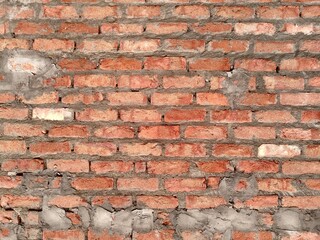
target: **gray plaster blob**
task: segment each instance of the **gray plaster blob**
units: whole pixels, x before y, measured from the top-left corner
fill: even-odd
[[[153,210],[151,209],[143,209],[141,210],[135,210],[131,213],[133,213],[133,229],[138,232],[147,232],[152,230],[153,228]]]
[[[113,220],[112,215],[112,213],[100,207],[97,207],[94,212],[93,220],[93,224],[94,228],[100,230],[105,229],[109,229],[111,228],[111,224]]]
[[[65,211],[62,209],[56,207],[52,207],[50,208],[44,208],[41,214],[42,220],[42,222],[47,223],[45,224],[49,225],[50,229],[57,230],[62,230],[69,229],[72,225],[72,223],[70,219],[65,216]]]
[[[123,211],[117,212],[114,216],[114,218],[111,226],[113,231],[119,233],[120,233],[123,235],[127,235],[131,234],[133,225],[133,216],[131,212],[122,210]]]
[[[91,219],[90,220],[90,215],[88,210],[84,207],[79,207],[78,212],[79,215],[81,219],[83,227],[87,228],[88,227],[89,227]]]
[[[289,209],[280,209],[275,215],[275,224],[278,229],[287,230],[301,230],[302,228],[300,216],[299,212],[295,210]]]

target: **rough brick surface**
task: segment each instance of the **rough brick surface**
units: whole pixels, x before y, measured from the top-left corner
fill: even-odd
[[[320,0],[0,0],[0,240],[147,240],[320,240]]]

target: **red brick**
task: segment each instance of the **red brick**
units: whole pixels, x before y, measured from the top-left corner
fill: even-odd
[[[153,174],[181,174],[186,173],[189,171],[190,163],[186,161],[179,161],[169,160],[167,161],[164,160],[160,161],[148,161],[147,163],[147,167],[148,173]]]
[[[306,232],[291,232],[289,236],[285,236],[280,240],[301,240],[305,239],[312,240],[317,240],[320,236],[318,233]],[[312,1],[314,0],[310,0]]]
[[[17,136],[15,137],[23,136],[27,137],[38,136],[43,136],[46,132],[46,131],[41,125],[21,124],[15,123],[17,124],[5,123],[3,125],[3,134],[9,136]]]
[[[269,90],[288,90],[292,89],[303,90],[304,88],[304,79],[302,78],[294,78],[283,76],[266,76],[264,77],[263,78],[265,83],[265,87]]]
[[[258,156],[261,157],[270,157],[287,158],[291,158],[297,156],[298,156],[301,154],[301,150],[298,146],[294,145],[289,145],[269,144],[263,144],[259,147],[258,152]]]
[[[320,94],[318,93],[284,93],[280,94],[280,103],[283,105],[302,106],[313,105],[315,106],[320,104]]]
[[[2,163],[1,166],[1,170],[4,171],[24,172],[38,172],[43,170],[44,168],[44,161],[40,159],[10,159],[12,160],[7,160]]]
[[[293,128],[285,128],[281,130],[280,137],[284,139],[297,140],[319,140],[320,138],[320,130],[318,129],[313,128],[311,129]]]
[[[259,179],[257,180],[258,186],[258,188],[260,191],[273,192],[279,191],[284,192],[295,192],[298,190],[293,186],[292,182],[294,181],[291,179],[281,179],[270,178],[266,179]]]
[[[117,58],[106,58],[101,60],[100,65],[100,69],[105,70],[141,70],[142,68],[142,64],[141,60],[134,59],[134,58],[119,57]]]
[[[48,201],[48,205],[51,206],[56,206],[62,208],[74,208],[82,206],[87,207],[88,205],[86,201],[81,197],[73,195],[68,195],[64,196],[58,195],[60,196],[51,196]]]
[[[257,41],[259,42],[255,42],[254,49],[255,52],[258,53],[291,53],[295,51],[295,49],[294,42],[284,41]]]
[[[138,132],[138,137],[144,139],[176,139],[180,137],[180,127],[178,126],[140,126]]]
[[[178,207],[179,203],[177,198],[173,196],[147,196],[143,195],[145,196],[137,196],[137,204],[143,206],[154,209],[173,209],[177,207]]]
[[[255,112],[255,118],[258,122],[273,123],[290,123],[295,122],[297,121],[295,117],[288,111],[282,110],[269,110],[265,111],[259,111]]]
[[[49,134],[48,132],[49,137],[88,137],[89,135],[89,131],[87,127],[86,126],[78,125],[72,125],[68,126],[56,126],[49,129]]]
[[[242,160],[244,161],[239,161],[237,164],[237,170],[241,172],[248,173],[254,173],[258,172],[265,173],[277,173],[279,170],[279,163],[275,162],[277,161],[258,160],[253,161],[247,160]]]
[[[170,192],[183,192],[198,191],[202,191],[206,189],[206,185],[205,180],[204,178],[174,178],[170,179],[166,179],[164,183],[165,189]]]
[[[214,190],[219,188],[220,178],[218,177],[208,177],[208,179],[207,184],[209,189],[213,189]]]
[[[107,230],[98,230],[91,228],[90,228],[88,232],[88,240],[125,240],[125,236],[121,235],[118,234]]]
[[[64,58],[59,61],[58,64],[62,69],[69,71],[79,71],[92,70],[96,68],[97,64],[89,60],[84,58],[72,59],[68,59]]]
[[[22,177],[18,176],[14,177],[6,176],[0,176],[0,188],[3,189],[12,189],[20,187],[22,182]]]
[[[19,39],[13,38],[15,39],[0,39],[0,50],[2,51],[6,49],[17,49],[15,48],[22,49],[29,49],[29,41],[26,39]]]
[[[91,162],[91,171],[92,171],[98,174],[102,174],[111,172],[120,173],[132,172],[133,170],[133,162],[125,161],[95,161]]]
[[[102,206],[108,204],[109,204],[114,208],[126,208],[131,206],[132,204],[132,197],[130,196],[94,196],[92,199],[92,205],[94,206],[99,205],[97,206]]]
[[[320,111],[312,110],[308,110],[310,111],[302,111],[301,116],[301,122],[306,123],[316,123],[320,121]]]
[[[101,87],[108,88],[106,87],[114,88],[116,85],[116,81],[114,76],[108,75],[78,75],[74,76],[74,87],[83,88],[87,87],[92,88]]]
[[[76,9],[72,6],[64,6],[60,5],[62,6],[44,6],[42,10],[42,17],[46,18],[61,19],[67,19],[78,18],[79,16],[77,13]]]
[[[185,138],[200,139],[215,139],[219,140],[227,138],[227,129],[226,127],[218,126],[187,126],[184,134],[185,136]]]
[[[13,140],[1,140],[0,143],[0,153],[5,154],[22,154],[26,152],[26,145],[25,141]]]
[[[121,152],[126,155],[133,156],[149,156],[147,155],[156,156],[160,156],[162,153],[162,149],[160,145],[156,143],[131,143],[133,144],[127,143],[125,143],[120,145],[120,152]]]
[[[261,209],[270,208],[274,208],[278,206],[278,196],[274,195],[270,195],[272,196],[256,196],[250,199],[245,201],[244,204],[240,203],[241,204],[237,204],[239,208],[242,207],[248,207],[254,209]],[[260,239],[263,240],[264,238]],[[271,238],[270,240],[272,240]]]
[[[147,57],[144,63],[144,69],[149,70],[185,70],[186,68],[186,59],[182,57]]]
[[[240,104],[241,105],[254,105],[261,106],[268,105],[272,105],[276,104],[277,99],[275,94],[259,93],[248,93],[241,99]]]
[[[183,39],[168,39],[164,41],[165,50],[168,51],[177,51],[182,52],[180,51],[193,52],[203,52],[205,49],[205,42],[204,40],[188,39],[187,40]]]
[[[266,35],[271,36],[275,34],[276,29],[274,25],[270,23],[236,23],[234,27],[235,31],[236,34],[241,35]]]
[[[275,139],[276,137],[276,133],[275,128],[271,127],[264,127],[246,126],[238,126],[233,129],[234,134],[235,138],[244,139],[252,139],[250,140],[259,139]]]
[[[5,224],[13,223],[14,224],[18,224],[18,218],[15,212],[13,211],[0,211],[0,223]],[[1,232],[0,235],[1,237]]]
[[[15,34],[31,34],[48,35],[54,33],[54,30],[49,24],[45,23],[26,22],[18,22],[13,30]]]
[[[205,92],[201,92],[196,94],[197,104],[202,105],[210,105],[223,106],[227,106],[229,105],[228,100],[226,96],[220,93]]]
[[[300,46],[300,50],[308,52],[319,53],[320,53],[320,41],[318,40],[306,40],[305,42],[304,40]]]
[[[275,62],[271,60],[261,59],[238,59],[240,60],[235,60],[235,68],[245,69],[246,70],[254,72],[259,71],[264,71],[269,72],[276,71],[276,64]]]
[[[312,190],[314,190],[319,191],[320,189],[320,179],[305,179],[307,180],[303,180],[303,182],[306,186],[308,188]]]
[[[315,18],[320,17],[319,10],[320,12],[320,6],[304,6],[302,10],[301,15],[304,18]]]
[[[80,42],[77,46],[77,49],[81,52],[87,53],[100,52],[109,52],[116,51],[117,49],[118,44],[117,41],[108,41],[100,39],[94,40],[90,39],[92,40],[84,40]]]
[[[191,89],[204,87],[205,85],[205,80],[203,77],[199,76],[190,77],[186,76],[164,76],[163,79],[163,87],[166,89],[174,89],[179,88],[177,89],[184,88],[191,88]]]
[[[80,159],[56,159],[52,160],[47,160],[47,169],[56,171],[61,172],[73,172],[75,173],[80,172],[78,173],[85,172],[89,172],[89,164],[88,160]]]
[[[87,105],[92,104],[103,101],[104,97],[103,97],[102,93],[96,92],[92,93],[84,94],[71,94],[67,95],[62,98],[62,103],[67,104],[75,104],[82,103]]]
[[[264,6],[258,8],[257,13],[259,18],[268,19],[290,19],[299,18],[299,7],[297,6],[289,6],[271,7]]]
[[[284,162],[282,166],[282,172],[285,174],[292,175],[311,174],[319,174],[320,172],[320,164],[319,162],[315,162],[297,161],[286,161],[288,162]]]
[[[42,82],[43,85],[47,87],[62,88],[67,87],[71,87],[71,77],[69,76],[61,76],[63,77],[58,77],[54,78],[44,79]]]
[[[192,94],[188,93],[154,93],[151,98],[151,104],[154,105],[161,105],[159,106],[166,105],[189,105],[192,103],[193,99],[193,98]]]
[[[36,50],[45,52],[49,52],[54,51],[52,52],[59,51],[68,52],[72,52],[74,48],[74,41],[70,40],[51,39],[35,39],[33,43],[33,49]]]
[[[280,64],[280,70],[289,71],[319,71],[320,69],[320,60],[316,58],[298,57],[299,58],[287,59],[283,59]]]
[[[302,209],[318,209],[320,206],[320,197],[318,196],[297,196],[295,197],[283,197],[282,202],[282,206],[285,207],[296,207]]]
[[[225,71],[230,70],[231,65],[230,64],[229,59],[225,58],[200,58],[198,59],[191,59],[189,65],[190,70],[199,71]]]
[[[86,19],[104,19],[108,17],[117,17],[118,15],[118,7],[116,6],[106,6],[102,7],[98,6],[87,6],[82,8],[82,17]]]
[[[114,92],[112,93],[108,93],[107,96],[107,100],[108,100],[110,105],[146,105],[147,103],[147,99],[146,95],[140,92]]]
[[[206,111],[203,109],[196,109],[188,110],[190,109],[183,110],[185,109],[172,109],[168,111],[167,111],[164,116],[164,120],[167,122],[177,122],[190,121],[195,122],[204,121],[206,115]]]
[[[36,143],[31,143],[29,149],[31,153],[36,154],[52,154],[63,153],[67,153],[71,151],[71,147],[69,142],[38,142]]]
[[[147,239],[152,240],[174,240],[174,230],[165,229],[163,230],[154,230],[148,233],[142,233],[134,232],[133,235],[133,239],[136,240],[143,240]]]
[[[85,238],[85,237],[84,233],[80,230],[76,229],[71,229],[73,230],[47,230],[43,231],[43,240],[62,240],[66,239],[71,240],[84,240]],[[65,1],[67,0],[63,0]]]
[[[305,149],[305,152],[304,153],[307,157],[312,158],[318,158],[320,155],[320,145],[307,145]]]
[[[223,173],[232,171],[233,168],[231,166],[229,161],[217,160],[213,160],[215,161],[211,161],[205,162],[206,161],[197,162],[196,164],[199,170],[205,173]]]
[[[248,50],[249,48],[249,43],[248,41],[240,40],[214,40],[209,42],[209,49],[210,51],[219,52],[229,53],[232,52],[244,52]]]
[[[43,92],[39,95],[36,95],[32,97],[28,98],[30,97],[27,98],[24,96],[19,97],[19,100],[24,103],[29,104],[41,104],[56,103],[59,101],[59,97],[57,92]]]
[[[159,84],[158,81],[159,81],[157,76],[153,76],[135,75],[123,75],[119,77],[118,82],[118,88],[125,88],[136,89],[153,88],[157,88]]]
[[[212,111],[211,114],[211,122],[231,123],[240,122],[238,123],[251,122],[252,120],[252,112],[247,110],[223,110],[221,111]]]
[[[166,145],[165,151],[165,155],[171,157],[202,157],[206,156],[206,152],[205,145],[201,144],[191,143],[178,143],[174,144],[170,144]]]
[[[161,14],[161,10],[160,6],[128,6],[126,12],[128,18],[146,18],[150,19],[159,17]]]
[[[207,6],[195,5],[181,5],[183,6],[178,6],[174,8],[173,15],[175,16],[185,18],[202,19],[206,19],[210,17],[210,12]]]
[[[289,23],[285,23],[283,28],[282,31],[286,34],[292,35],[301,34],[309,35],[317,32],[317,30],[313,24],[299,24]]]
[[[76,119],[79,121],[90,121],[88,122],[95,121],[113,121],[117,120],[118,116],[118,114],[116,110],[108,109],[95,109],[89,108],[91,109],[85,109],[76,113]]]
[[[59,33],[72,34],[98,34],[99,30],[98,26],[90,25],[89,25],[85,23],[65,22],[63,22],[60,26],[59,30],[58,31]]]
[[[41,205],[42,199],[39,197],[27,195],[2,195],[1,198],[1,207],[6,208],[4,209],[11,208],[24,208],[41,209]]]
[[[216,16],[227,19],[233,18],[236,19],[249,19],[254,18],[254,9],[249,7],[239,6],[228,6],[224,7],[216,7],[214,13]]]
[[[227,144],[215,144],[212,149],[213,153],[211,153],[215,156],[237,157],[249,157],[253,155],[253,147],[249,145],[245,145]]]
[[[125,122],[160,122],[161,120],[161,114],[160,112],[156,110],[138,109],[132,109],[128,110],[120,110],[120,119]]]
[[[200,34],[215,34],[230,33],[232,30],[232,26],[231,24],[223,23],[212,23],[198,24],[199,23],[191,25],[192,32],[193,31]]]
[[[76,143],[74,147],[74,151],[78,154],[94,155],[103,156],[109,156],[113,155],[116,151],[116,146],[114,143],[104,142],[87,142],[89,143],[82,142],[84,143],[79,142],[81,143]]]
[[[16,6],[9,7],[6,11],[9,15],[10,17],[8,18],[13,19],[30,19],[34,18],[35,14],[35,13],[34,9],[31,8],[24,5],[25,6],[20,6],[14,5]]]
[[[211,196],[196,196],[190,195],[192,196],[186,196],[186,208],[189,209],[198,209],[211,208],[215,208],[221,205],[225,205],[226,203],[226,202],[223,198]]]
[[[101,28],[101,33],[106,34],[141,34],[143,31],[143,25],[139,24],[131,24],[113,23],[102,23]]]
[[[160,35],[173,34],[181,34],[187,32],[188,28],[188,25],[185,23],[150,23],[146,25],[146,32],[149,33]]]
[[[134,136],[134,128],[127,126],[109,126],[111,127],[107,127],[99,128],[94,131],[94,135],[97,137],[104,138],[112,138],[110,139],[117,138],[133,138]]]
[[[159,188],[159,183],[157,178],[119,178],[117,182],[117,188],[118,190],[131,191],[157,191]]]
[[[104,177],[76,177],[75,179],[74,177],[71,183],[71,186],[77,190],[111,190],[113,187],[113,180],[112,178]]]

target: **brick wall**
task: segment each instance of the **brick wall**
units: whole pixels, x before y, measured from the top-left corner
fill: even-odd
[[[44,239],[49,240],[146,240],[203,240],[207,239],[266,240],[320,240],[320,108],[320,0],[1,0],[0,13],[0,155],[0,240]]]

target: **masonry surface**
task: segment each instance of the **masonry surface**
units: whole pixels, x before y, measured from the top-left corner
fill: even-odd
[[[320,0],[0,0],[0,240],[7,240],[200,240],[320,240],[320,14]]]

